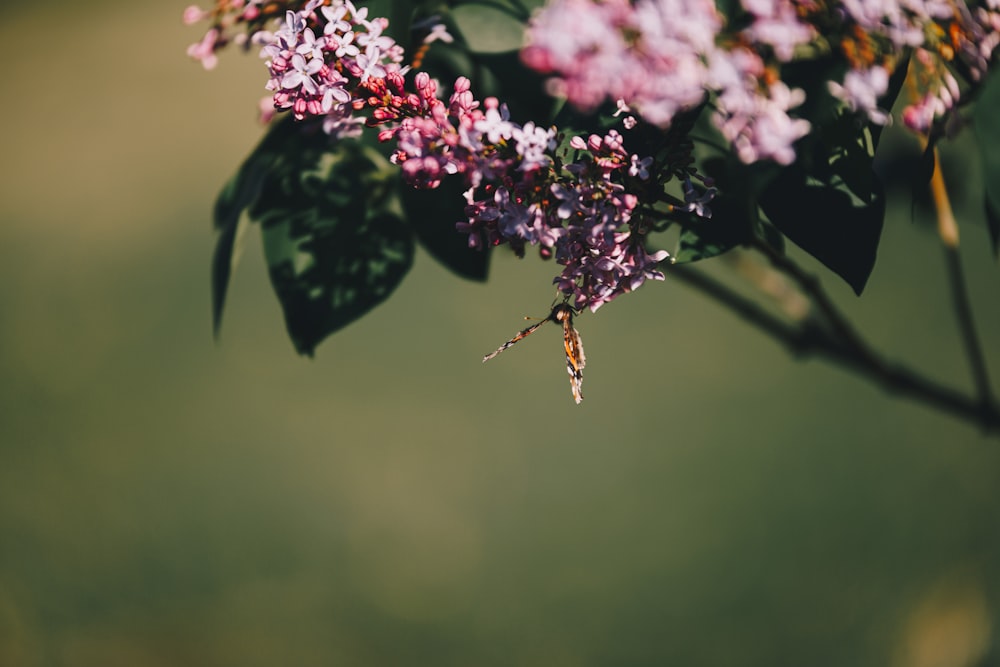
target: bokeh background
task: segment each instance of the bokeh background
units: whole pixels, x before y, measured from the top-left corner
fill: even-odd
[[[201,33],[179,21],[185,2],[107,2],[8,3],[0,11],[0,37],[14,61],[6,71],[0,194],[0,665],[7,667],[381,665],[764,665],[944,667],[1000,664],[1000,441],[952,418],[890,396],[841,368],[789,357],[779,345],[676,282],[656,283],[579,321],[589,357],[584,404],[571,402],[557,330],[544,330],[485,367],[479,359],[522,326],[521,315],[547,312],[551,265],[499,255],[486,285],[461,282],[421,253],[410,276],[387,303],[322,345],[314,361],[295,356],[267,281],[259,240],[252,233],[232,289],[220,343],[211,338],[208,270],[213,242],[209,216],[214,195],[261,134],[254,115],[265,78],[256,57],[226,53],[218,70],[207,74],[183,52]],[[879,263],[863,299],[825,273],[824,282],[877,346],[955,386],[970,386],[947,296],[941,251],[925,225],[912,223],[905,201],[887,223]],[[1000,378],[998,277],[976,205],[961,207],[966,268],[991,369]],[[953,185],[974,191],[978,173],[970,152],[952,151]]]

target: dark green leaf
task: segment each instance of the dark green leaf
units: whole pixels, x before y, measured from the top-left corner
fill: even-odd
[[[525,0],[522,2],[517,3],[525,9],[529,15],[536,11],[541,9],[547,4],[546,0]]]
[[[759,194],[760,206],[771,222],[788,238],[840,276],[860,295],[874,267],[884,218],[885,202],[882,183],[872,169],[878,134],[871,125],[842,107],[815,114],[813,132],[796,145],[797,162],[781,169]]]
[[[401,219],[393,189],[395,185],[379,155],[352,142],[342,141],[329,151],[318,150],[313,142],[285,155],[273,168],[251,213],[262,221],[264,245],[272,282],[281,304],[289,334],[299,354],[313,355],[316,345],[329,335],[357,319],[387,298],[412,266],[413,234]]]
[[[247,218],[239,216],[235,223],[222,229],[217,240],[212,263],[212,301],[213,331],[215,336],[219,335],[224,307],[229,284],[236,267],[239,251],[239,243],[245,230]]]
[[[402,201],[406,216],[420,242],[436,260],[461,277],[483,282],[487,276],[490,251],[470,248],[468,244],[468,237],[456,231],[455,222],[467,219],[465,212],[465,200],[462,193],[463,185],[459,178],[444,179],[440,187],[433,190],[415,189],[404,184],[402,188]]]
[[[936,164],[934,145],[933,143],[928,143],[920,157],[917,169],[915,170],[913,186],[915,192],[922,192],[926,190],[933,174]]]
[[[388,34],[402,44],[407,44],[408,37],[411,33],[411,24],[416,3],[412,0],[366,0],[365,5],[369,10],[369,16],[379,16],[386,17],[389,21]]]
[[[1000,250],[1000,210],[994,207],[988,198],[984,198],[984,203],[986,219],[992,245],[992,249],[995,257],[997,257]]]
[[[696,218],[681,231],[677,252],[674,256],[674,263],[680,264],[706,259],[720,255],[737,246],[749,241],[753,232],[753,226],[756,217],[753,212],[753,208],[748,206],[745,199],[730,194],[721,196],[710,203],[712,217],[707,219]]]
[[[239,241],[244,223],[243,213],[255,204],[267,175],[281,156],[286,147],[299,131],[289,116],[271,126],[262,140],[220,192],[214,207],[214,224],[219,233],[212,264],[212,298],[213,330],[218,336],[229,283],[236,267]]]
[[[561,102],[554,99],[545,92],[545,77],[522,66],[518,52],[511,52],[487,54],[480,53],[474,55],[477,70],[473,79],[477,98],[481,99],[488,96],[495,96],[506,104],[514,121],[524,123],[530,120],[540,125],[546,124],[554,119],[556,110]],[[562,123],[558,127],[566,127]]]
[[[861,200],[842,185],[829,184],[808,179],[804,172],[792,167],[784,169],[762,194],[760,204],[773,224],[788,238],[844,279],[860,295],[874,266],[883,223],[885,203],[879,180],[873,179],[873,192],[869,201]]]
[[[510,12],[500,9],[493,5],[469,3],[457,6],[452,11],[452,16],[467,44],[470,51],[474,53],[498,53],[519,50],[523,44],[525,24]]]
[[[842,186],[862,200],[870,199],[876,187],[877,179],[872,167],[876,148],[872,127],[855,114],[846,112],[838,115],[816,132],[816,141],[801,143],[800,148],[800,158],[789,170],[806,170],[815,179],[825,183],[837,180],[842,181]]]
[[[785,236],[772,224],[763,220],[758,220],[759,232],[759,238],[780,254],[785,254]]]
[[[998,228],[1000,225],[997,221],[1000,210],[1000,152],[996,148],[1000,142],[1000,76],[994,70],[982,87],[973,112],[974,127],[977,138],[983,172],[987,217],[995,255],[997,251]]]
[[[746,13],[738,0],[716,0],[715,4],[720,13],[725,17],[726,17],[727,23],[731,25],[736,18]]]
[[[763,224],[759,219],[756,202],[753,195],[754,183],[770,178],[771,167],[764,165],[746,166],[734,158],[711,157],[702,162],[702,171],[712,178],[719,189],[720,194],[709,203],[713,216],[707,219],[695,218],[683,228],[674,259],[674,263],[685,263],[718,256],[737,246],[749,242],[755,234],[761,235],[762,231],[754,231]],[[776,230],[771,227],[778,239],[771,239],[766,233],[763,237],[777,249],[783,249],[783,242]]]
[[[270,277],[283,309],[287,329],[298,353],[312,356],[317,344],[330,334],[358,319],[387,298],[406,274],[412,263],[413,243],[410,231],[400,219],[388,214],[358,218],[316,218],[307,226],[315,234],[304,234],[293,219],[263,228],[265,252],[270,269]]]
[[[908,52],[897,64],[890,77],[886,92],[878,99],[877,104],[878,108],[888,111],[891,111],[900,92],[905,82],[909,66],[910,56]],[[877,149],[885,126],[872,124],[871,127],[874,147]]]
[[[724,238],[714,233],[716,230],[709,221],[702,221],[703,228],[693,229],[686,229],[681,232],[677,250],[674,254],[673,263],[682,264],[711,258],[723,254],[743,241]]]

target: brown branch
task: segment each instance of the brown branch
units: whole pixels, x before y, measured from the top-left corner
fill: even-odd
[[[840,323],[822,322],[812,315],[796,325],[788,323],[764,309],[759,303],[736,292],[715,279],[688,265],[671,265],[664,273],[714,299],[786,346],[793,355],[802,357],[812,355],[823,357],[845,365],[891,393],[907,397],[967,421],[977,423],[987,432],[1000,432],[1000,408],[992,401],[977,400],[925,377],[904,366],[886,362],[860,340],[829,300],[814,278],[809,277],[809,282],[828,304],[825,308],[817,303],[824,312],[824,319],[829,320],[831,311]],[[797,273],[807,277],[791,260],[787,260]],[[845,340],[843,334],[845,326],[852,335],[851,339]]]

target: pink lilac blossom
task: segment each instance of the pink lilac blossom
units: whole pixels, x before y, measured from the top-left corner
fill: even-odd
[[[246,46],[250,41],[245,33],[231,34],[242,25],[248,25],[258,21],[261,15],[262,0],[230,0],[226,2],[219,2],[214,10],[205,10],[193,5],[186,8],[183,13],[184,25],[192,25],[201,21],[210,20],[212,25],[200,41],[191,45],[187,52],[190,57],[200,62],[206,70],[211,70],[217,65],[218,59],[216,53],[231,42]],[[254,27],[251,32],[257,32]]]
[[[959,29],[952,34],[957,41],[954,45],[958,57],[968,68],[973,80],[978,81],[984,77],[987,71],[995,50],[1000,42],[1000,4],[994,0],[989,0],[986,7],[979,6],[973,11],[963,3],[956,3],[954,20]]]
[[[863,112],[874,124],[883,125],[890,123],[890,115],[888,111],[879,107],[878,99],[888,91],[890,72],[882,66],[875,65],[865,70],[854,69],[848,70],[842,83],[832,81],[828,82],[828,88],[834,96],[841,99],[853,111]]]
[[[720,48],[715,39],[723,29],[722,19],[711,0],[637,0],[634,4],[624,0],[555,0],[536,16],[528,29],[528,44],[521,54],[526,65],[552,76],[550,90],[565,97],[576,106],[590,112],[606,100],[617,100],[618,111],[634,110],[648,122],[667,128],[676,114],[703,103],[710,92],[716,92],[719,109],[713,119],[731,141],[738,141],[738,155],[745,161],[772,159],[785,164],[794,159],[793,143],[809,131],[808,122],[795,119],[788,113],[805,98],[780,83],[768,83],[762,57],[744,47]],[[798,22],[793,3],[756,0],[745,4],[755,19],[744,36],[744,41],[766,43],[781,59],[790,59],[795,47],[812,39],[816,31]]]
[[[400,166],[405,180],[415,187],[436,188],[448,175],[462,178],[466,185],[466,219],[455,223],[458,231],[468,235],[470,247],[481,249],[505,244],[522,257],[527,246],[538,246],[543,256],[552,257],[563,268],[554,281],[575,307],[596,310],[618,296],[635,289],[648,279],[663,279],[656,265],[668,257],[665,251],[650,253],[644,248],[646,225],[639,211],[639,197],[625,186],[627,182],[649,181],[655,160],[627,152],[623,136],[615,130],[569,140],[577,158],[556,168],[556,130],[511,122],[507,109],[494,98],[477,101],[471,94],[469,80],[459,77],[447,102],[436,99],[436,84],[423,72],[414,79],[421,105],[412,104],[406,117],[386,119],[379,139],[397,142],[391,160]]]
[[[960,95],[957,83],[945,63],[955,59],[963,63],[972,81],[979,81],[986,72],[993,53],[1000,41],[1000,19],[995,0],[989,0],[986,6],[969,7],[966,3],[946,0],[843,0],[843,9],[848,19],[864,31],[866,38],[888,40],[889,48],[882,47],[883,55],[891,62],[905,49],[915,47],[918,87],[923,89],[920,97],[902,111],[904,125],[915,131],[925,134],[937,119],[944,118],[957,103]],[[890,72],[879,63],[861,61],[853,64],[842,83],[830,82],[829,86],[832,93],[843,100],[852,108],[864,112],[872,122],[884,124],[889,121],[889,114],[876,106],[874,97],[885,92]]]
[[[367,19],[367,8],[356,8],[350,0],[337,0],[331,5],[324,5],[318,0],[310,0],[300,12],[287,11],[282,25],[275,33],[259,37],[256,41],[264,43],[261,53],[272,76],[265,87],[272,91],[275,109],[290,109],[297,119],[313,116],[324,117],[324,131],[338,137],[358,135],[363,123],[354,117],[354,111],[365,106],[374,93],[389,92],[390,87],[402,93],[401,82],[387,83],[387,79],[402,75],[402,49],[383,32],[388,22],[383,18]]]
[[[879,106],[879,100],[888,90],[889,78],[905,50],[930,44],[943,54],[953,51],[975,81],[982,78],[1000,41],[1000,4],[995,0],[972,7],[950,0],[844,0],[838,3],[822,3],[811,0],[740,0],[746,19],[737,30],[726,27],[711,1],[649,0],[553,0],[530,23],[522,59],[528,66],[550,76],[549,89],[588,113],[607,101],[616,101],[619,114],[631,110],[653,125],[668,127],[677,113],[711,100],[716,103],[712,119],[743,161],[773,160],[784,165],[795,161],[794,143],[810,131],[809,123],[794,114],[805,100],[804,93],[780,81],[781,67],[801,54],[819,53],[833,45],[848,64],[842,77],[827,82],[828,90],[850,110],[879,125],[891,122],[889,111]],[[914,124],[927,126],[927,118],[948,111],[956,98],[943,63],[937,81],[907,115]]]
[[[712,120],[743,162],[748,163],[769,159],[782,164],[791,164],[795,158],[793,143],[810,131],[809,121],[792,117],[789,111],[802,103],[806,97],[801,89],[790,89],[783,81],[776,81],[763,91],[758,84],[765,77],[765,65],[759,55],[745,48],[736,48],[727,52],[717,51],[712,59],[709,80],[717,89],[716,108],[712,115]]]
[[[942,72],[935,56],[925,49],[916,49],[914,63],[915,68],[928,74],[927,79],[923,96],[905,107],[901,115],[904,125],[913,132],[924,135],[928,134],[935,122],[948,116],[949,111],[957,104],[961,94],[958,84],[953,75],[946,70]]]
[[[218,29],[212,28],[206,32],[201,41],[188,46],[187,55],[192,58],[199,61],[206,70],[212,70],[217,66],[218,58],[215,53],[218,44],[220,40],[220,33]]]
[[[266,87],[273,93],[270,112],[288,110],[298,119],[322,117],[326,132],[338,137],[360,133],[363,125],[380,127],[379,141],[396,141],[391,161],[399,165],[404,180],[415,187],[436,188],[448,175],[465,179],[466,217],[455,226],[468,236],[470,246],[480,248],[506,244],[522,256],[527,245],[538,246],[543,257],[553,257],[563,270],[553,281],[577,309],[595,309],[650,280],[663,280],[658,264],[668,258],[666,251],[648,252],[645,247],[646,233],[653,227],[631,186],[647,192],[649,181],[661,176],[652,157],[628,153],[617,130],[569,141],[576,158],[557,157],[556,129],[512,122],[506,107],[496,99],[475,100],[468,78],[457,78],[447,102],[438,97],[438,84],[422,71],[416,74],[409,89],[400,47],[384,33],[386,19],[368,18],[366,9],[355,7],[350,0],[335,0],[330,6],[319,0],[310,0],[299,11],[287,10],[274,31],[255,30],[247,41],[259,45],[271,76]],[[661,72],[663,82],[686,86],[679,103],[658,109],[664,118],[702,94],[696,79],[704,73],[695,59],[684,59],[677,77]],[[698,195],[687,179],[685,193],[689,213],[706,217],[712,214],[705,204],[714,196],[714,188]],[[670,32],[669,38],[708,48],[712,41],[712,29]],[[210,32],[198,50],[203,60],[213,56],[220,37]],[[678,0],[670,7],[649,5],[649,12],[681,11],[686,4]],[[440,24],[434,24],[426,41],[450,38]],[[628,73],[634,90],[643,89],[641,71]],[[656,58],[670,58],[669,45],[656,43]],[[620,14],[627,14],[628,0],[613,0]],[[191,21],[205,17],[192,9],[186,15]],[[636,118],[629,116],[623,126],[634,127]],[[662,26],[668,26],[667,16],[657,17]],[[703,12],[712,4],[707,0],[700,5]],[[229,9],[243,6],[236,0]]]
[[[918,134],[927,135],[935,125],[939,125],[949,132],[956,130],[961,121],[951,112],[959,103],[963,94],[947,63],[956,61],[964,65],[965,77],[972,82],[980,82],[984,77],[1000,40],[1000,2],[989,0],[985,6],[969,7],[962,3],[955,3],[949,16],[950,24],[939,32],[947,35],[948,40],[936,42],[931,38],[924,47],[915,49],[911,65],[911,80],[914,84],[916,100],[902,110],[902,119],[905,126]]]
[[[946,0],[840,0],[844,13],[868,34],[881,36],[889,40],[898,50],[908,46],[915,47],[923,44],[925,37],[924,29],[934,19],[948,19],[953,15],[956,3]]]
[[[741,0],[741,4],[754,18],[753,22],[743,33],[751,43],[764,44],[770,46],[779,61],[786,62],[792,60],[796,47],[812,42],[818,36],[815,27],[800,20],[797,9],[802,3],[791,0]]]

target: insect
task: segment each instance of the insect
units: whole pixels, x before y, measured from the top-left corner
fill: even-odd
[[[581,338],[578,332],[573,325],[573,317],[576,311],[566,303],[561,303],[554,306],[549,316],[530,326],[521,331],[491,354],[484,356],[483,361],[485,363],[535,331],[548,321],[562,324],[567,368],[570,379],[571,388],[575,401],[578,405],[583,399],[581,386],[583,378],[582,372],[585,366],[585,356]]]

